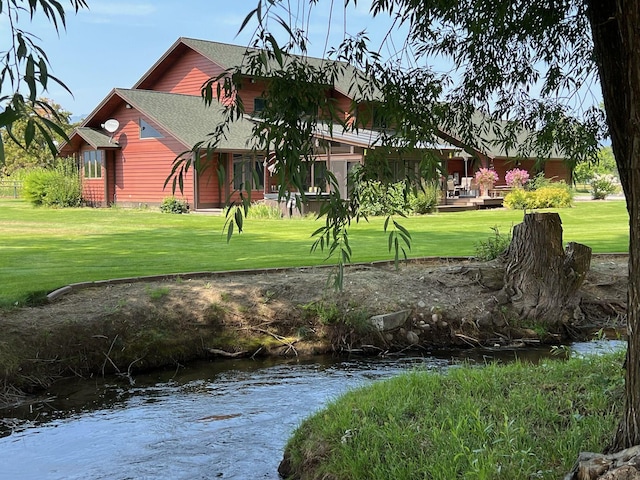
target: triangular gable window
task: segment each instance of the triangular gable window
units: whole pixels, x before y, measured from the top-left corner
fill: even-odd
[[[139,119],[140,135],[140,139],[149,138],[163,138],[163,135],[156,129],[143,119]]]

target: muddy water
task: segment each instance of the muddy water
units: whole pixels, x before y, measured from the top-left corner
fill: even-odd
[[[425,356],[388,359],[358,359],[316,358],[308,361],[238,360],[204,362],[171,371],[136,377],[132,387],[126,379],[72,381],[59,385],[48,396],[48,401],[13,411],[0,411],[6,417],[0,420],[0,480],[94,479],[124,480],[135,479],[278,479],[277,468],[286,441],[299,422],[347,390],[415,368],[439,370],[463,359],[482,362],[496,359],[509,361],[517,357],[534,361],[548,355],[549,349],[505,352],[447,352]],[[595,343],[573,345],[580,354],[622,347],[619,342]]]

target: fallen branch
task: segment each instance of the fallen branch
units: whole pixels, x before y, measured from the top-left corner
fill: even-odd
[[[245,329],[251,330],[266,334],[271,336],[289,348],[282,354],[286,356],[290,350],[292,350],[297,358],[298,353],[294,346],[297,341],[291,342],[288,341],[283,337],[273,333],[266,330],[261,329],[252,327],[246,327]]]
[[[454,334],[455,337],[460,339],[461,340],[465,343],[473,347],[481,346],[481,342],[477,339],[463,334],[457,333]]]
[[[233,352],[228,352],[223,350],[212,348],[206,348],[207,351],[214,355],[221,356],[228,358],[235,358],[247,355],[248,353],[247,351]]]
[[[105,374],[105,367],[108,360],[119,374],[120,373],[119,369],[109,356],[111,352],[118,337],[118,333],[116,335],[111,343],[111,344],[108,351],[105,355],[105,361],[103,362],[102,369],[102,375],[104,378]]]

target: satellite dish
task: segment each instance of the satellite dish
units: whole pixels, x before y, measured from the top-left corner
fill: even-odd
[[[117,120],[113,119],[108,119],[102,126],[106,131],[110,133],[114,133],[119,127],[119,123]]]

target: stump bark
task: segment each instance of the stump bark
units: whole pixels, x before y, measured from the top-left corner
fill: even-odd
[[[582,316],[579,306],[580,299],[577,293],[583,282],[590,267],[591,248],[582,244],[571,242],[563,249],[561,218],[557,213],[525,213],[524,221],[513,228],[511,243],[506,254],[507,265],[505,271],[504,291],[509,297],[513,306],[522,318],[553,326],[564,325],[579,320]]]

